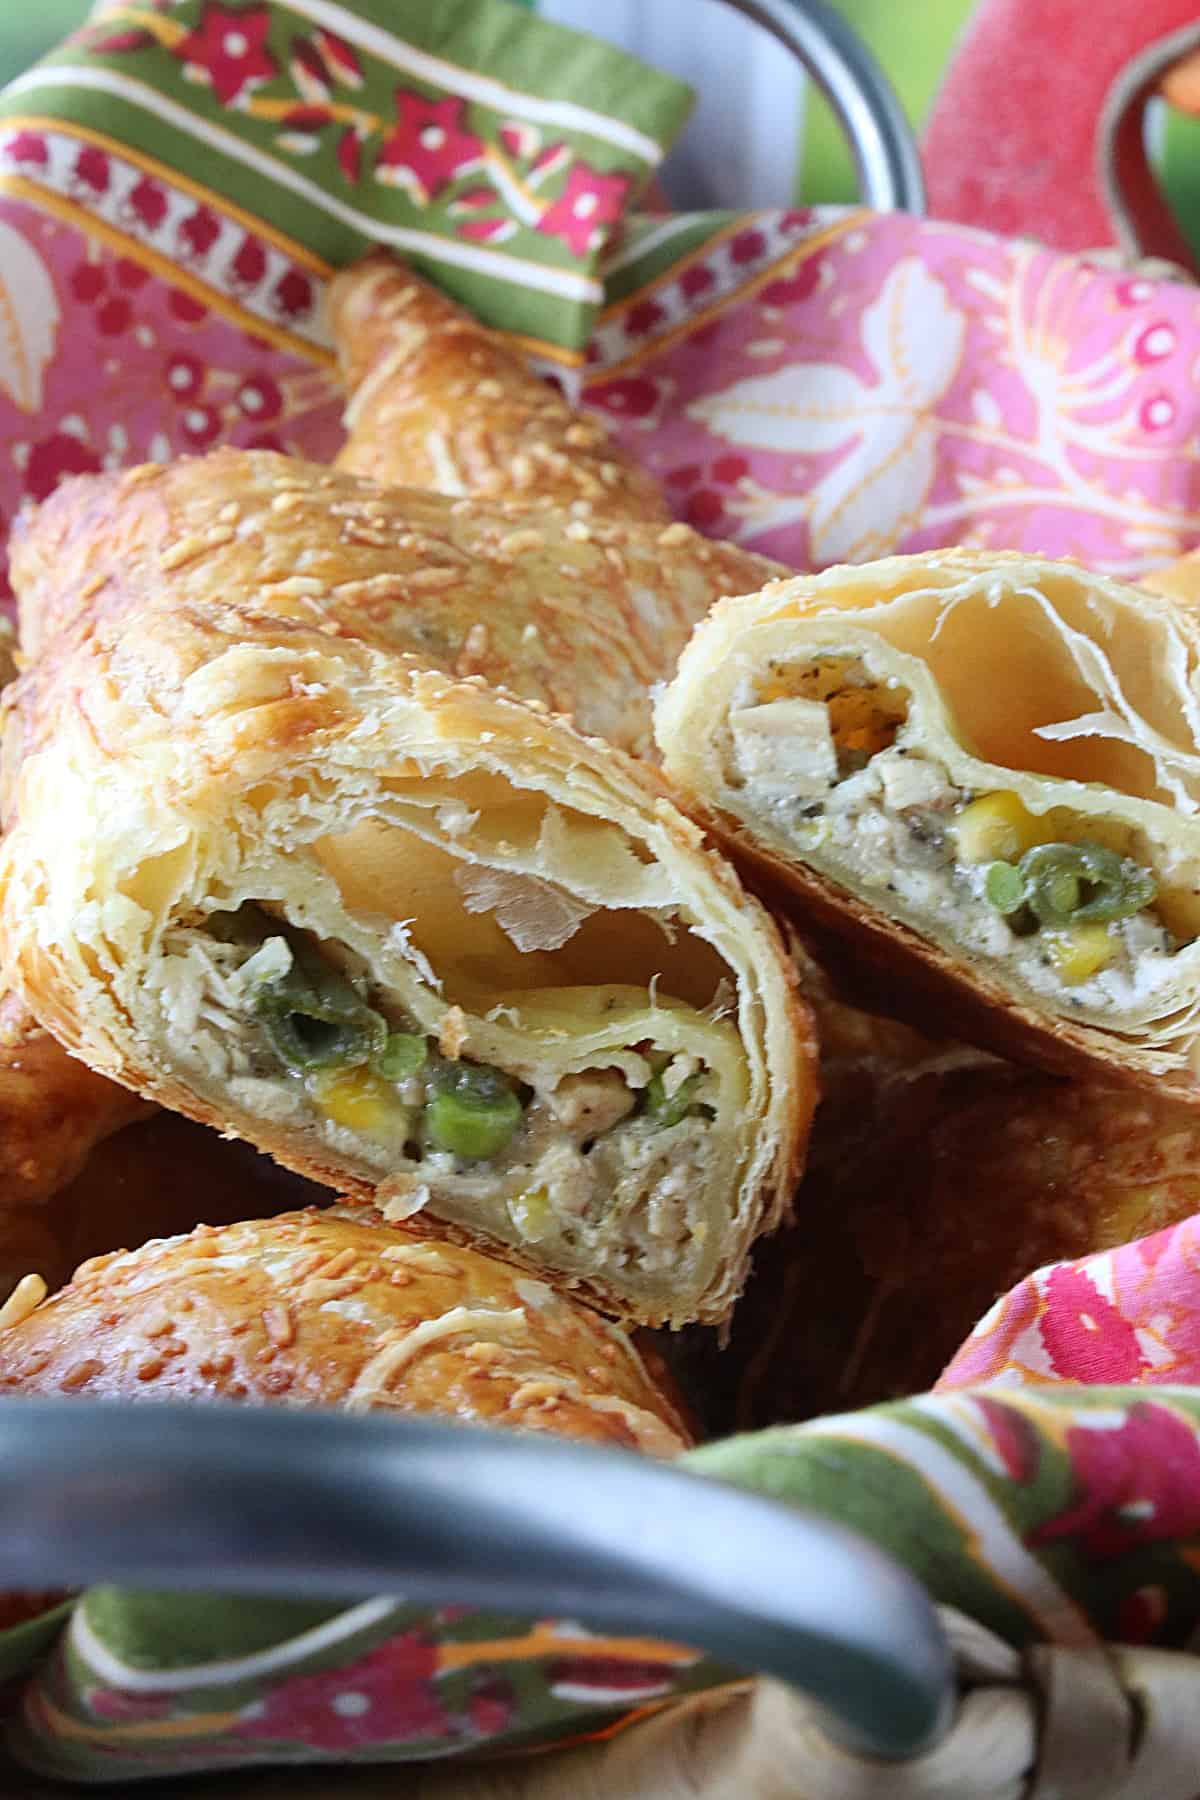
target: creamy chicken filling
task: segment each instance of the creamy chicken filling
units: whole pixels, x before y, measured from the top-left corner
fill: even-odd
[[[715,1075],[696,1057],[643,1042],[614,1050],[614,1064],[575,1071],[532,1084],[470,1057],[448,1054],[374,984],[365,962],[341,946],[320,945],[253,905],[170,931],[152,977],[175,1051],[261,1116],[305,1122],[330,1148],[352,1157],[383,1179],[408,1178],[409,1211],[438,1200],[499,1200],[517,1240],[568,1251],[607,1243],[612,1267],[669,1268],[698,1230],[694,1204],[708,1155],[717,1095]]]
[[[944,765],[917,742],[908,722],[908,696],[899,685],[877,679],[855,655],[830,655],[798,668],[781,664],[743,695],[731,714],[727,778],[775,831],[799,847],[805,859],[921,929],[935,922],[967,950],[1009,966],[1032,988],[1070,1006],[1106,1010],[1144,1002],[1171,974],[1172,958],[1198,935],[1193,895],[1155,869],[1160,857],[1137,829],[1115,819],[1093,818],[1058,807],[1034,816],[1011,790],[974,791],[955,782]]]

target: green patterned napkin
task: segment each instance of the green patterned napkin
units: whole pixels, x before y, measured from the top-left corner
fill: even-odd
[[[393,246],[487,320],[556,346],[582,347],[603,292],[598,265],[619,222],[686,119],[690,90],[606,43],[563,29],[503,0],[165,0],[107,0],[64,46],[9,86],[0,102],[0,126],[36,133],[65,120],[93,151],[74,166],[71,179],[103,228],[108,209],[117,230],[131,198],[109,181],[107,158],[138,161],[149,183],[186,172],[193,194],[212,198],[212,231],[231,209],[286,255],[322,275],[379,242]],[[181,263],[206,256],[210,243],[184,240],[174,247]]]

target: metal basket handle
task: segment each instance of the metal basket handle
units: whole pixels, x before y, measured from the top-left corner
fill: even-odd
[[[901,210],[921,215],[925,209],[925,191],[920,158],[915,138],[894,90],[874,56],[840,14],[821,0],[722,0],[726,4],[766,30],[796,57],[822,92],[846,136],[855,164],[862,203],[879,211]]]
[[[401,1592],[407,1600],[583,1619],[618,1632],[655,1635],[708,1651],[733,1667],[766,1673],[808,1694],[840,1740],[882,1757],[908,1756],[930,1742],[946,1722],[951,1692],[947,1644],[926,1595],[912,1578],[873,1546],[839,1526],[669,1465],[531,1434],[462,1428],[441,1421],[248,1407],[7,1398],[0,1405],[0,1586],[41,1588],[114,1581],[154,1588],[347,1597]]]

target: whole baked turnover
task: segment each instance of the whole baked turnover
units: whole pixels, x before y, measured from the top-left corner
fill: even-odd
[[[723,601],[697,630],[657,708],[656,731],[668,773],[711,814],[732,851],[758,866],[801,912],[850,938],[859,956],[908,980],[926,1007],[932,992],[982,1041],[1058,1068],[1100,1067],[1111,1075],[1170,1085],[1200,1102],[1200,620],[1168,600],[1065,565],[1012,554],[955,552],[905,557],[773,583],[755,595]]]
[[[10,820],[0,877],[12,976],[37,1017],[75,1056],[153,1100],[246,1139],[326,1186],[377,1202],[387,1214],[460,1227],[588,1290],[619,1314],[649,1322],[722,1319],[739,1291],[752,1239],[781,1218],[801,1159],[815,1092],[813,1044],[777,930],[648,770],[544,710],[431,668],[397,646],[432,638],[444,598],[415,575],[372,599],[337,594],[332,565],[355,567],[356,549],[322,513],[311,473],[274,458],[264,511],[303,524],[290,543],[298,560],[323,528],[324,579],[303,595],[275,582],[251,482],[211,541],[185,533],[201,464],[63,488],[18,535],[12,567],[22,606],[60,620],[13,694],[6,745]],[[300,491],[303,505],[278,511],[271,499]]]
[[[0,1393],[33,1395],[72,1394],[102,1399],[258,1402],[428,1414],[586,1439],[671,1457],[688,1445],[687,1426],[626,1333],[581,1303],[477,1248],[432,1239],[417,1226],[392,1227],[370,1206],[341,1205],[193,1231],[89,1259],[60,1292],[39,1302],[18,1292],[0,1315]]]

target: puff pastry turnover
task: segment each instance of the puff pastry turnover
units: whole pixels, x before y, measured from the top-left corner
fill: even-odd
[[[1010,554],[954,552],[900,558],[774,583],[756,595],[722,602],[697,632],[658,708],[656,729],[668,772],[720,820],[728,842],[791,896],[799,912],[850,939],[855,956],[945,1003],[941,1020],[994,1047],[1046,1065],[1169,1085],[1200,1101],[1200,625],[1186,608],[1071,566]]]
[[[35,1394],[75,1393],[100,1398],[253,1400],[425,1413],[601,1441],[654,1454],[673,1455],[687,1446],[687,1430],[625,1334],[586,1307],[479,1250],[386,1226],[373,1208],[340,1206],[195,1231],[91,1259],[62,1291],[0,1330],[0,1392]]]
[[[13,974],[37,1016],[74,1055],[151,1099],[243,1137],[326,1185],[472,1230],[644,1321],[723,1318],[740,1287],[751,1239],[779,1218],[795,1177],[814,1097],[813,1052],[789,961],[770,921],[647,770],[546,713],[427,665],[454,659],[463,621],[505,565],[463,548],[473,521],[441,511],[413,546],[415,502],[276,458],[224,452],[208,460],[67,483],[16,536],[12,568],[22,607],[56,627],[14,691],[6,736],[11,826],[0,855],[1,919]],[[497,632],[518,673],[523,633],[515,604]],[[537,564],[521,564],[519,595],[536,588]]]
[[[387,252],[380,250],[334,278],[329,293],[330,320],[349,401],[345,417],[347,440],[337,460],[339,467],[386,484],[412,486],[452,495],[475,495],[576,508],[579,517],[602,513],[667,524],[671,517],[657,482],[611,439],[602,422],[573,408],[561,393],[539,378],[511,342],[486,327]]]

